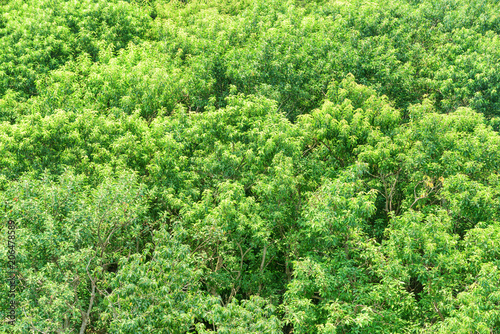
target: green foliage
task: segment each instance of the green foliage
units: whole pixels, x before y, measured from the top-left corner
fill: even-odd
[[[125,168],[131,163],[134,170],[145,170],[148,156],[155,151],[136,150],[137,142],[141,141],[147,127],[147,123],[136,115],[127,116],[123,115],[106,117],[90,110],[86,110],[80,113],[68,112],[59,109],[56,113],[43,117],[39,114],[30,115],[13,125],[6,123],[0,124],[2,139],[0,167],[3,174],[10,178],[14,179],[20,174],[28,171],[39,175],[45,171],[55,174],[61,174],[66,167],[73,167],[79,173],[85,173],[93,178],[98,176],[101,172],[110,168],[118,169]]]
[[[500,3],[488,0],[407,1],[403,0],[303,1],[193,0],[188,1],[16,0],[0,2],[0,210],[3,221],[13,219],[16,223],[17,320],[13,328],[1,321],[0,332],[102,333],[497,333],[500,329],[499,268],[500,248],[499,23]],[[7,279],[0,286],[0,316],[5,320],[9,304]],[[13,245],[0,243],[0,269],[4,274]],[[7,235],[7,225],[2,223],[2,235]]]
[[[303,235],[300,246],[305,258],[300,257],[294,264],[295,278],[289,285],[285,297],[284,308],[286,321],[292,324],[295,332],[302,333],[358,332],[362,333],[383,332],[398,332],[410,325],[416,308],[415,302],[403,288],[401,279],[385,272],[390,265],[384,257],[378,244],[368,237],[364,231],[367,227],[367,221],[375,212],[374,202],[376,194],[372,191],[367,193],[363,192],[363,184],[357,180],[364,171],[354,169],[345,173],[332,183],[328,182],[311,198],[304,217],[304,225],[299,232]]]
[[[208,322],[212,324],[208,330],[199,324],[196,327],[197,332],[206,334],[215,332],[220,333],[262,333],[277,334],[282,332],[279,320],[275,314],[275,308],[269,302],[262,298],[257,296],[251,296],[250,300],[246,300],[239,302],[235,299],[225,307],[219,305],[215,305],[214,309],[207,312],[206,317]]]
[[[153,238],[153,244],[146,248],[142,254],[135,254],[120,260],[118,272],[109,286],[114,290],[106,297],[107,313],[103,315],[103,319],[110,322],[109,329],[116,333],[182,333],[188,331],[194,324],[196,317],[200,317],[208,310],[217,304],[217,300],[205,294],[200,294],[199,286],[202,270],[196,267],[197,260],[190,254],[189,246],[181,244],[182,234],[187,232],[177,225],[170,233],[164,229],[157,232]]]
[[[131,251],[139,252],[147,238],[144,222],[143,188],[138,185],[133,175],[122,170],[122,175],[105,177],[97,187],[90,187],[86,176],[67,171],[53,181],[50,175],[44,175],[42,179],[35,179],[28,175],[22,176],[20,180],[9,183],[1,197],[7,211],[4,216],[14,220],[19,228],[16,233],[17,261],[20,288],[17,296],[19,319],[15,326],[15,332],[34,331],[58,331],[62,333],[69,333],[92,322],[102,310],[102,295],[109,287],[109,279],[115,275],[111,267],[116,266],[118,260]],[[2,294],[2,305],[8,305],[6,294]],[[5,243],[2,247],[2,253],[6,254],[7,248]]]
[[[89,1],[33,1],[29,2],[19,1],[11,1],[0,7],[0,96],[4,95],[9,89],[20,93],[22,97],[26,98],[39,93],[36,87],[36,81],[50,71],[56,69],[69,60],[76,57],[80,54],[88,54],[96,60],[100,49],[111,46],[117,50],[125,47],[131,42],[138,42],[145,37],[150,18],[145,15],[143,11],[124,2],[118,1]]]

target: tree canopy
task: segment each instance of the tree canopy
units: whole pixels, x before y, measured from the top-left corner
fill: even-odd
[[[8,269],[7,220],[16,222],[16,322],[8,323],[10,284],[3,275],[0,298],[0,331],[16,333],[419,333],[499,333],[500,325],[500,2],[491,0],[358,0],[345,1],[184,0],[84,0],[0,0],[0,209],[1,215],[0,272]]]

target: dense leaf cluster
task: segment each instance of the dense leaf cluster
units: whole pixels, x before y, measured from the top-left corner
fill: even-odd
[[[7,324],[9,282],[2,280],[0,299],[1,331],[26,333],[498,333],[500,326],[500,5],[492,0],[389,1],[268,1],[258,0],[190,1],[13,0],[0,2],[0,211],[4,221],[16,221],[16,251],[18,276],[16,324]],[[8,242],[0,243],[0,267],[7,268]],[[2,235],[7,235],[7,224],[2,224]]]

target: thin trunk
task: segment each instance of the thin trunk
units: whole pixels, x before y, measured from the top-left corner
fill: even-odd
[[[81,324],[80,334],[84,334],[89,321],[90,315],[93,305],[95,297],[96,282],[93,280],[91,282],[92,287],[91,296],[88,309],[87,312],[82,315],[83,317],[82,326]]]
[[[261,264],[260,267],[260,273],[262,276],[263,271],[265,267],[265,263],[267,248],[267,243],[264,247]],[[259,284],[259,289],[257,295],[260,295],[260,293],[262,289],[262,280]]]

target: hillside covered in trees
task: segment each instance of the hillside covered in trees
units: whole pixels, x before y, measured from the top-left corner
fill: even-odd
[[[0,0],[0,211],[2,215],[0,253],[2,280],[0,298],[0,333],[309,333],[500,333],[500,3],[495,0],[184,0]],[[12,307],[7,273],[14,253],[17,284],[15,288],[15,322],[9,322]],[[8,242],[8,220],[15,222],[15,250]]]

